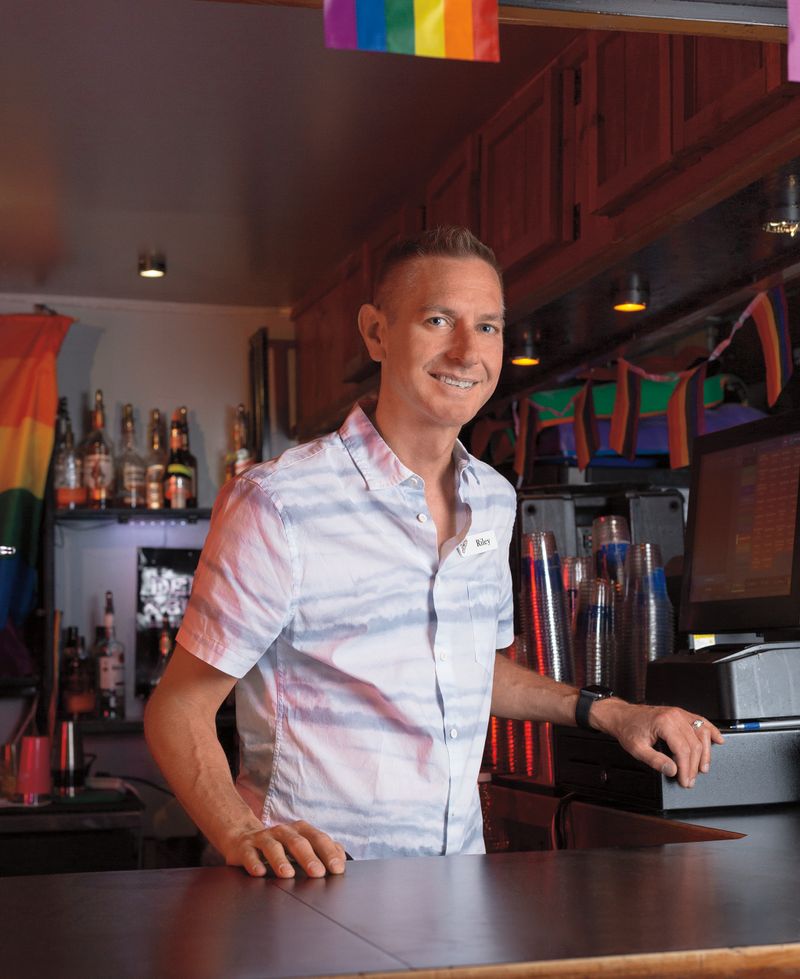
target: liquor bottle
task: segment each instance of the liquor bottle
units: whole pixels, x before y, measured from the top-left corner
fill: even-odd
[[[63,654],[62,677],[62,712],[68,715],[92,714],[95,710],[96,700],[94,666],[86,651],[84,639],[78,633],[77,627],[71,625],[67,630]]]
[[[105,416],[102,391],[98,389],[95,395],[95,404],[92,414],[91,430],[84,440],[82,455],[84,484],[87,491],[88,505],[95,509],[104,509],[112,505],[114,485],[114,468],[112,444],[105,432]]]
[[[145,463],[136,450],[135,437],[135,427],[132,404],[127,404],[123,407],[121,452],[118,459],[117,492],[117,505],[121,507],[132,508],[145,506],[146,500],[145,471]]]
[[[97,667],[98,715],[105,719],[124,719],[125,709],[125,680],[124,645],[115,638],[113,594],[109,590],[105,594],[105,606],[104,623],[102,630],[98,628],[98,640],[94,651]]]
[[[186,459],[183,447],[183,438],[179,418],[173,418],[170,429],[170,452],[165,471],[164,482],[164,490],[165,506],[174,509],[184,509],[188,507],[192,489],[192,471]]]
[[[189,442],[188,411],[186,406],[181,406],[178,410],[178,417],[181,425],[182,443],[186,465],[191,469],[191,488],[188,501],[187,506],[191,508],[196,508],[198,504],[197,481],[197,462],[195,457],[191,452]]]
[[[240,403],[237,407],[233,428],[233,449],[226,459],[226,479],[236,476],[248,469],[254,462],[253,456],[249,447],[247,414],[244,405]]]
[[[163,676],[172,653],[173,645],[173,641],[169,628],[167,619],[163,617],[161,631],[158,644],[158,661],[151,677],[150,682],[151,693],[159,683]]]
[[[164,483],[167,455],[161,414],[158,408],[151,410],[151,418],[149,434],[149,452],[147,457],[145,474],[147,506],[150,510],[164,508]]]
[[[83,484],[81,460],[74,444],[74,437],[67,405],[67,398],[62,396],[59,400],[56,441],[54,456],[54,483],[56,506],[60,509],[71,509],[86,505],[86,488]]]

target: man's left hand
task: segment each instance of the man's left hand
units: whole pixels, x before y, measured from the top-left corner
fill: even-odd
[[[677,776],[680,785],[687,789],[694,786],[698,772],[708,773],[711,761],[711,743],[724,744],[724,739],[717,727],[704,717],[675,707],[656,707],[629,704],[614,697],[594,703],[590,713],[590,723],[598,729],[615,737],[630,754],[668,777]],[[659,739],[666,743],[673,757],[656,750],[654,746]]]

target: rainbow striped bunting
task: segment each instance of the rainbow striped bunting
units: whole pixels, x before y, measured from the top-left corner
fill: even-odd
[[[707,370],[707,362],[703,362],[694,370],[682,372],[670,398],[667,409],[667,418],[670,465],[672,469],[681,468],[690,465],[692,442],[696,436],[704,434],[705,428],[704,387]]]
[[[617,365],[617,387],[610,429],[609,441],[610,447],[620,455],[630,460],[635,459],[639,423],[642,379],[639,373],[633,370],[628,362],[620,358]]]
[[[536,442],[539,431],[538,411],[534,403],[524,396],[519,403],[519,412],[513,469],[517,476],[517,487],[521,486],[532,482],[532,472],[536,457]]]
[[[759,293],[749,308],[749,314],[755,322],[762,348],[766,370],[766,384],[768,404],[773,406],[792,373],[793,368],[791,342],[788,324],[788,315],[786,298],[783,286],[779,285],[766,292]]]
[[[72,320],[66,317],[46,315],[0,315],[0,542],[17,548],[14,557],[0,559],[0,630],[10,618],[19,625],[32,607],[35,594],[38,544],[45,488],[53,447],[57,397],[56,357]]]
[[[573,424],[578,469],[585,470],[599,447],[600,441],[591,380],[590,378],[575,398]]]
[[[498,0],[324,0],[325,44],[327,48],[372,51],[471,61],[499,62]]]

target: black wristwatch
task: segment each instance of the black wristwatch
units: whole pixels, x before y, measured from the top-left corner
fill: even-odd
[[[599,685],[590,685],[580,690],[576,706],[575,715],[575,720],[578,727],[589,730],[592,729],[589,720],[590,711],[592,706],[596,701],[609,698],[613,696],[613,691],[609,688]]]

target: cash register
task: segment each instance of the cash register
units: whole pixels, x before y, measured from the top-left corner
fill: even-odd
[[[679,629],[696,647],[648,664],[646,703],[676,705],[709,718],[723,731],[726,744],[712,748],[711,772],[700,776],[691,792],[629,757],[614,741],[592,732],[558,729],[555,741],[556,782],[567,788],[652,809],[669,810],[800,801],[800,412],[791,412],[697,438],[693,446],[693,470],[688,514]]]

